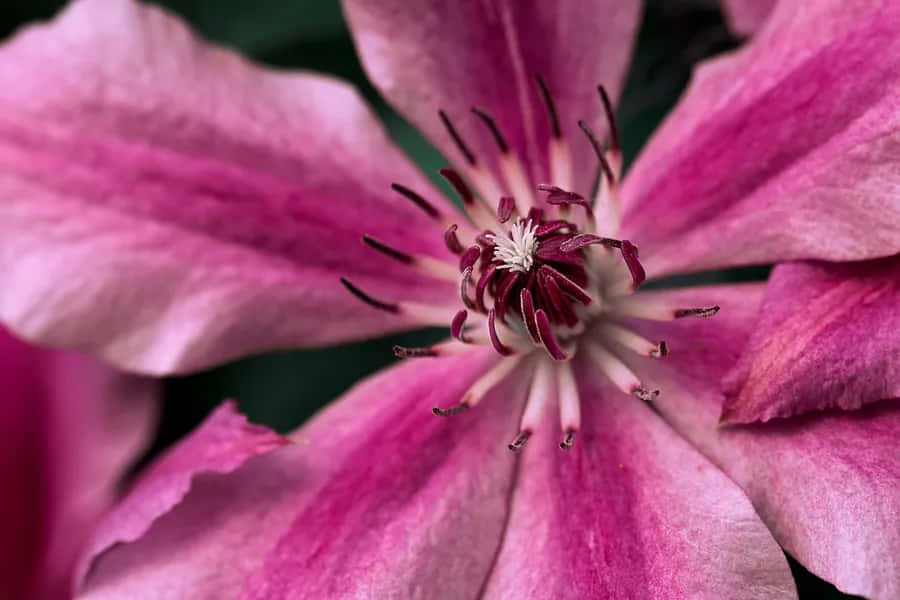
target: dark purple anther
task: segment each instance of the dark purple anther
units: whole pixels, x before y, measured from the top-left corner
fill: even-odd
[[[452,224],[446,231],[444,235],[445,244],[450,251],[455,254],[461,254],[464,249],[457,236],[456,232],[458,228],[457,224]]]
[[[637,289],[646,278],[645,272],[641,264],[638,259],[638,249],[628,240],[621,241],[621,252],[624,260],[631,274],[633,282],[632,285],[633,289]]]
[[[481,249],[477,246],[471,246],[460,257],[459,265],[460,273],[471,267],[473,267],[475,263],[481,255]]]
[[[462,342],[467,343],[468,339],[463,336],[463,328],[467,318],[468,312],[465,310],[459,310],[452,320],[450,329],[452,337]]]

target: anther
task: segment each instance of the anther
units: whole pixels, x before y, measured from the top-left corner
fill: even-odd
[[[449,417],[460,413],[468,409],[469,405],[465,403],[461,403],[450,407],[446,409],[442,409],[435,406],[432,410],[433,414],[438,416]]]
[[[474,266],[481,254],[481,249],[477,246],[471,246],[460,256],[459,267],[461,273],[468,268]]]
[[[439,174],[447,180],[457,193],[465,205],[470,205],[474,204],[475,200],[474,194],[463,179],[461,175],[453,169],[449,167],[440,168]]]
[[[561,449],[566,450],[571,449],[574,443],[575,431],[573,430],[569,430],[565,432],[565,437],[563,441],[559,445]]]
[[[497,144],[501,153],[504,154],[508,154],[509,148],[505,139],[499,129],[495,121],[488,113],[481,109],[476,107],[471,108],[472,113],[479,117],[489,129]]]
[[[442,215],[434,206],[417,193],[407,187],[397,183],[392,183],[391,188],[411,201],[429,216],[440,221]]]
[[[456,313],[450,325],[451,336],[463,343],[468,343],[469,340],[463,335],[463,328],[467,318],[468,312],[465,310],[461,310]]]
[[[598,85],[598,89],[607,119],[609,125],[610,147],[613,151],[620,151],[620,144],[618,130],[614,111],[609,97],[603,85]]]
[[[520,452],[528,440],[532,435],[530,431],[520,431],[516,437],[508,446],[509,450],[516,452]]]
[[[635,387],[630,393],[641,400],[649,403],[656,399],[660,394],[659,390],[649,390],[645,388],[641,387]]]
[[[652,350],[650,353],[650,357],[659,358],[664,357],[668,355],[668,347],[665,341],[658,342],[656,350]]]
[[[535,319],[535,309],[532,295],[527,288],[523,288],[520,293],[520,306],[522,317],[529,335],[533,343],[539,345],[541,344],[540,335],[538,331]]]
[[[514,351],[502,343],[497,333],[495,322],[496,314],[495,309],[492,308],[488,313],[488,329],[491,343],[495,350],[502,356],[510,356]]]
[[[549,194],[546,200],[549,204],[556,205],[569,205],[573,204],[581,206],[585,209],[588,214],[592,214],[592,208],[589,202],[586,201],[584,197],[576,193],[564,190],[556,186],[545,184],[539,184],[536,188],[540,191],[546,192]]]
[[[340,277],[341,282],[347,290],[359,299],[373,307],[391,313],[399,313],[399,306],[393,303],[389,303],[376,299],[362,291],[361,289],[352,283],[345,277]]]
[[[616,239],[603,237],[590,234],[579,234],[560,244],[560,250],[564,252],[573,252],[589,245],[597,244],[610,248],[622,248],[622,241]]]
[[[474,266],[468,266],[463,272],[460,279],[460,296],[463,303],[466,308],[474,310],[476,307],[469,296],[469,284],[473,271]]]
[[[501,223],[505,223],[510,219],[512,212],[515,207],[515,201],[513,197],[505,196],[500,198],[497,211],[498,219]]]
[[[475,166],[477,163],[476,157],[467,146],[455,128],[447,115],[443,110],[439,110],[438,113],[441,120],[454,142],[467,161],[471,166]]]
[[[393,346],[393,351],[396,356],[400,358],[410,358],[433,357],[438,356],[438,352],[434,348],[428,347],[417,347],[415,348],[405,347],[398,345]]]
[[[538,309],[535,314],[535,321],[543,344],[552,358],[556,360],[565,360],[569,357],[561,348],[552,330],[550,322],[546,312],[542,309]]]
[[[557,113],[553,99],[548,87],[545,81],[541,75],[537,73],[536,79],[545,105],[547,109],[548,115],[553,133],[554,137],[559,138],[562,136]]]
[[[674,318],[697,317],[710,317],[716,314],[720,310],[720,306],[716,305],[708,308],[699,308],[677,309],[674,312]]]
[[[362,240],[365,244],[379,252],[402,263],[409,264],[413,263],[413,257],[410,255],[395,248],[368,235],[363,235]]]
[[[638,249],[629,240],[622,240],[620,249],[622,256],[630,272],[632,279],[632,289],[636,290],[646,278],[645,272],[641,264],[638,259]]]
[[[615,184],[615,175],[604,155],[603,149],[592,131],[584,121],[578,121],[578,125],[586,135],[594,150],[609,185],[612,186]]]
[[[458,228],[458,224],[453,224],[445,231],[444,238],[445,244],[450,251],[455,254],[461,254],[464,250],[464,248],[457,237],[456,232]]]

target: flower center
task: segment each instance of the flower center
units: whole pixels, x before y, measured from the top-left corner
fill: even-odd
[[[560,448],[571,449],[580,424],[580,394],[569,362],[577,353],[584,356],[621,391],[645,401],[654,401],[660,391],[649,389],[618,354],[623,350],[658,359],[669,353],[665,341],[651,342],[626,327],[623,317],[657,320],[712,316],[719,308],[677,308],[633,295],[646,277],[634,243],[598,234],[616,235],[619,228],[618,186],[622,158],[610,101],[602,86],[598,88],[609,126],[609,148],[604,150],[590,128],[582,122],[577,123],[590,142],[599,163],[600,187],[591,201],[568,189],[572,178],[568,147],[563,139],[552,98],[544,80],[538,77],[539,90],[547,108],[553,133],[548,152],[550,178],[555,185],[541,184],[536,188],[547,195],[540,199],[528,185],[529,178],[492,117],[482,109],[471,110],[486,126],[496,142],[500,174],[485,169],[442,110],[438,114],[466,162],[466,177],[448,166],[439,172],[458,193],[468,220],[459,222],[442,214],[421,195],[397,183],[392,187],[445,228],[444,239],[447,249],[459,259],[456,266],[433,258],[410,254],[366,235],[363,242],[390,258],[402,262],[428,276],[458,281],[461,307],[450,320],[451,339],[428,348],[395,347],[396,355],[406,358],[459,354],[478,346],[490,346],[504,358],[474,382],[458,403],[447,408],[433,408],[436,415],[450,416],[476,406],[485,394],[515,372],[531,382],[519,431],[508,448],[519,452],[543,417],[545,405],[554,398],[558,405],[563,436]],[[340,280],[351,293],[376,309],[418,317],[422,322],[433,322],[440,309],[404,301],[392,302],[375,299],[345,279]],[[504,186],[512,195],[501,195]]]

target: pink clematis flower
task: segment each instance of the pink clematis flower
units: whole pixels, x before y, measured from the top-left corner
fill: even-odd
[[[400,155],[352,89],[318,75],[269,72],[201,42],[165,12],[126,1],[81,0],[50,25],[26,30],[0,50],[1,282],[18,293],[0,298],[0,317],[24,336],[54,344],[87,347],[122,366],[147,373],[183,372],[260,350],[342,341],[425,324],[450,325],[451,340],[426,349],[397,349],[404,356],[425,356],[366,380],[292,436],[293,445],[242,421],[228,404],[151,469],[94,536],[92,569],[81,590],[86,598],[561,597],[790,598],[796,593],[779,543],[810,569],[846,590],[881,599],[900,595],[900,464],[892,449],[900,418],[896,397],[896,335],[868,336],[866,324],[895,319],[900,225],[895,157],[899,9],[879,2],[832,0],[801,8],[783,2],[744,50],[702,66],[686,95],[623,182],[611,103],[618,91],[639,12],[636,2],[562,3],[347,1],[344,6],[365,67],[386,98],[459,164],[442,173],[460,194],[468,219],[457,214]],[[646,277],[784,260],[767,291],[755,284],[634,293]],[[748,423],[806,413],[773,423],[720,427],[719,422]],[[602,183],[591,197],[598,162]]]
[[[73,597],[79,559],[83,554],[91,531],[113,500],[122,477],[149,438],[154,410],[154,386],[147,380],[118,374],[87,357],[74,353],[47,350],[27,345],[0,328],[0,380],[3,384],[0,426],[0,471],[5,487],[0,514],[3,536],[0,575],[0,598],[31,600],[57,600]]]

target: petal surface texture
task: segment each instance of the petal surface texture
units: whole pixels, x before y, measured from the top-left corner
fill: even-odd
[[[830,408],[856,409],[865,404],[889,398],[900,398],[900,260],[899,256],[857,263],[797,263],[777,266],[770,278],[760,320],[738,364],[725,380],[726,401],[721,419],[727,423],[746,423]]]
[[[716,317],[655,325],[653,332],[669,341],[672,350],[665,359],[643,366],[649,378],[669,395],[678,394],[678,403],[667,403],[660,398],[656,405],[665,418],[744,488],[758,512],[780,544],[809,570],[845,592],[879,600],[900,598],[900,457],[896,451],[897,433],[900,429],[900,404],[891,400],[870,405],[859,410],[811,413],[793,419],[727,427],[718,424],[722,403],[719,380],[734,363],[753,329],[757,315],[754,306],[762,297],[762,290],[753,286],[733,286],[664,293],[670,300],[690,307],[692,302],[713,302],[722,306]],[[697,352],[680,352],[679,348],[695,348]]]
[[[636,241],[648,271],[660,274],[794,259],[857,260],[887,256],[900,252],[900,110],[900,4],[875,0],[825,0],[813,3],[780,2],[764,26],[743,49],[700,66],[683,98],[653,137],[626,178],[623,193],[623,236]]]
[[[338,281],[342,275],[379,298],[433,303],[455,297],[453,286],[420,275],[361,244],[360,235],[367,232],[408,252],[448,257],[440,232],[425,213],[389,189],[395,180],[429,195],[429,185],[393,145],[353,88],[326,77],[260,69],[231,52],[206,45],[164,10],[125,0],[77,0],[50,24],[28,28],[0,49],[0,286],[17,290],[0,298],[0,318],[23,336],[53,345],[87,348],[126,368],[155,374],[187,371],[265,349],[313,345],[364,337],[416,324],[410,319],[374,310],[347,292]],[[451,210],[435,194],[431,199],[441,208]]]
[[[583,363],[577,371],[582,401],[582,425],[571,451],[559,450],[559,430],[551,416],[535,434],[522,454],[519,479],[505,538],[485,598],[515,598],[754,599],[796,598],[794,583],[784,555],[738,486],[674,431],[646,405],[614,388],[592,364]],[[659,401],[679,403],[680,397],[669,394]]]
[[[0,550],[0,597],[28,600],[62,600],[73,596],[75,574],[79,557],[93,526],[113,501],[121,479],[147,443],[155,420],[155,387],[150,381],[123,376],[77,353],[53,351],[30,346],[0,329],[0,410],[0,475],[6,489],[0,497],[0,530],[4,535]]]
[[[451,2],[408,2],[404,0],[344,0],[343,5],[361,58],[372,82],[397,110],[417,126],[452,161],[463,160],[437,115],[440,108],[445,111],[479,160],[495,155],[497,146],[487,128],[469,110],[474,106],[491,113],[510,147],[532,176],[532,184],[547,183],[549,172],[548,146],[551,128],[535,78],[541,75],[554,98],[563,136],[571,142],[575,192],[589,194],[597,166],[591,147],[576,126],[577,119],[585,119],[597,133],[606,130],[596,86],[603,83],[615,99],[621,88],[639,19],[640,3],[632,0],[553,2],[518,2],[507,0],[463,0]]]
[[[89,598],[168,596],[196,598],[305,598],[474,597],[484,582],[499,544],[516,462],[504,443],[515,434],[524,386],[502,386],[486,396],[477,407],[448,420],[434,416],[431,407],[455,404],[467,388],[497,357],[489,350],[475,354],[403,364],[362,383],[289,438],[297,442],[251,460],[230,474],[197,474],[183,502],[157,520],[138,541],[113,547],[95,563],[82,596]]]

